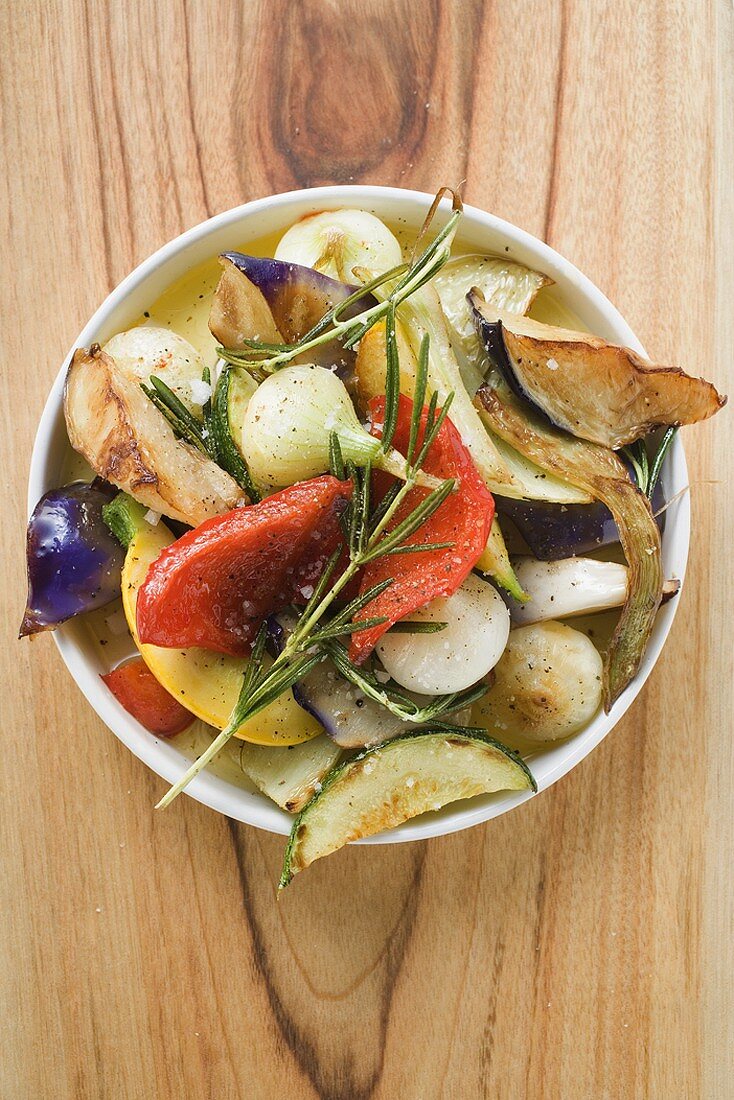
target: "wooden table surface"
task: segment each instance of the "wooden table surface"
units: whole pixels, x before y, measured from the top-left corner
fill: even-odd
[[[329,1098],[713,1098],[734,1098],[732,632],[732,414],[686,433],[694,519],[690,571],[670,641],[646,689],[611,736],[575,772],[519,811],[471,831],[422,844],[345,851],[312,869],[275,905],[273,880],[283,841],[224,819],[184,797],[165,815],[150,812],[164,786],[107,731],[73,685],[50,639],[15,641],[22,605],[26,473],[38,416],[63,355],[99,302],[142,258],[182,230],[243,200],[304,185],[350,181],[397,184],[429,190],[465,178],[464,198],[541,236],[585,271],[619,307],[650,351],[734,390],[732,135],[734,16],[730,0],[266,0],[129,0],[125,3],[4,0],[2,17],[2,185],[3,543],[1,829],[0,1094],[4,1098]]]

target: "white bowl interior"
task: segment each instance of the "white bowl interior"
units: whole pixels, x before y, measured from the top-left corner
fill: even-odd
[[[338,186],[289,193],[251,202],[204,222],[169,243],[135,269],[105,300],[75,341],[74,348],[105,340],[128,326],[175,281],[193,267],[234,246],[241,246],[284,229],[304,213],[347,206],[367,208],[386,220],[419,229],[432,197],[420,192],[369,186]],[[544,271],[556,282],[554,293],[593,333],[645,352],[619,312],[585,276],[547,245],[508,223],[472,207],[466,207],[460,239],[474,251],[500,254]],[[98,677],[105,670],[100,651],[82,624],[70,621],[53,634],[69,671],[100,717],[137,757],[170,783],[180,777],[189,763],[178,749],[149,733],[118,704]],[[640,692],[661,651],[675,615],[677,599],[661,608],[639,675],[607,715],[599,714],[582,733],[534,757],[531,768],[541,792],[582,760],[615,725]],[[32,455],[28,494],[29,514],[44,492],[59,484],[60,472],[69,450],[62,409],[63,382],[73,348],[56,378],[43,412]],[[263,795],[243,789],[215,775],[203,773],[190,784],[186,793],[212,808],[241,821],[281,834],[287,834],[293,819]],[[529,798],[531,794],[496,794],[449,806],[365,842],[390,843],[425,838],[456,831],[500,815]],[[663,562],[666,576],[684,579],[690,530],[690,506],[685,493],[669,508],[663,540]],[[689,483],[683,447],[677,438],[664,467],[663,488],[668,501]]]

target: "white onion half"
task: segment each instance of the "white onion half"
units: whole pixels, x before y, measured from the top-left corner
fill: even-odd
[[[446,628],[434,634],[387,633],[376,646],[378,655],[389,675],[403,687],[420,693],[432,695],[461,691],[476,683],[496,665],[506,647],[510,625],[510,616],[504,602],[491,584],[471,573],[452,596],[438,598],[410,616],[411,621],[447,622]]]
[[[589,638],[581,632],[561,623],[551,621],[514,628],[510,633],[507,647],[495,670],[496,680],[487,694],[474,705],[471,722],[483,727],[512,747],[523,749],[539,742],[548,742],[567,737],[585,727],[600,708],[602,696],[602,658]]]
[[[310,267],[344,283],[355,283],[354,268],[367,267],[375,274],[383,273],[402,263],[402,252],[398,240],[382,221],[365,210],[345,209],[308,215],[291,226],[280,240],[275,252],[275,259]]]

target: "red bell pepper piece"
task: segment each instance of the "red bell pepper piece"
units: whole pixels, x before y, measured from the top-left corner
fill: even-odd
[[[149,731],[162,737],[171,737],[183,731],[194,721],[194,716],[172,695],[160,684],[141,657],[136,657],[101,677],[121,705]]]
[[[387,621],[381,625],[353,634],[350,646],[350,658],[357,663],[364,661],[384,633],[396,622],[438,597],[450,595],[456,591],[475,565],[486,545],[494,514],[494,499],[481,478],[456,428],[447,417],[426,457],[423,470],[442,479],[456,478],[457,488],[409,540],[408,545],[453,542],[452,548],[387,556],[367,565],[362,576],[361,591],[392,576],[393,583],[358,613],[356,620],[384,616]],[[393,445],[404,454],[409,442],[412,402],[401,395]],[[429,495],[429,490],[416,486],[408,495],[392,522],[393,528]],[[373,436],[381,437],[386,398],[379,396],[369,402]],[[384,474],[375,474],[375,486],[379,498],[393,480]],[[424,409],[419,434],[419,447],[425,432],[426,413]]]
[[[243,507],[210,519],[165,548],[149,570],[138,595],[136,616],[140,642],[173,648],[200,647],[235,656],[246,655],[264,618],[298,598],[307,596],[338,541],[339,515],[351,495],[351,484],[326,475],[291,486],[254,505]]]

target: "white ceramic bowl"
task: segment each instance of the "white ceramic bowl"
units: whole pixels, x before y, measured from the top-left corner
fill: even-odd
[[[433,197],[420,192],[377,186],[334,186],[286,193],[254,201],[216,216],[187,231],[143,262],[110,294],[78,336],[73,348],[104,340],[130,325],[167,287],[192,267],[231,247],[244,245],[285,228],[301,215],[327,208],[362,207],[417,231]],[[632,331],[608,299],[576,268],[543,242],[497,217],[467,205],[459,238],[478,252],[500,253],[549,274],[557,284],[553,291],[593,333],[645,352]],[[188,762],[175,747],[149,733],[120,707],[98,677],[104,668],[101,652],[81,623],[69,622],[53,634],[70,673],[100,717],[139,759],[170,783],[181,777]],[[659,655],[671,627],[678,600],[661,608],[639,675],[607,715],[599,714],[582,733],[534,758],[532,767],[540,792],[580,762],[616,724],[640,692]],[[62,386],[73,349],[58,374],[43,412],[34,446],[29,480],[28,503],[29,514],[43,493],[59,484],[60,472],[69,448],[62,410]],[[532,796],[500,793],[455,804],[371,839],[368,843],[389,843],[426,838],[457,831],[498,816]],[[192,782],[186,792],[208,806],[241,821],[277,833],[288,833],[292,819],[263,795],[252,793],[206,772]],[[663,541],[664,574],[684,579],[691,519],[686,495],[669,511]],[[688,483],[684,449],[677,438],[666,463],[662,482],[668,500]]]

